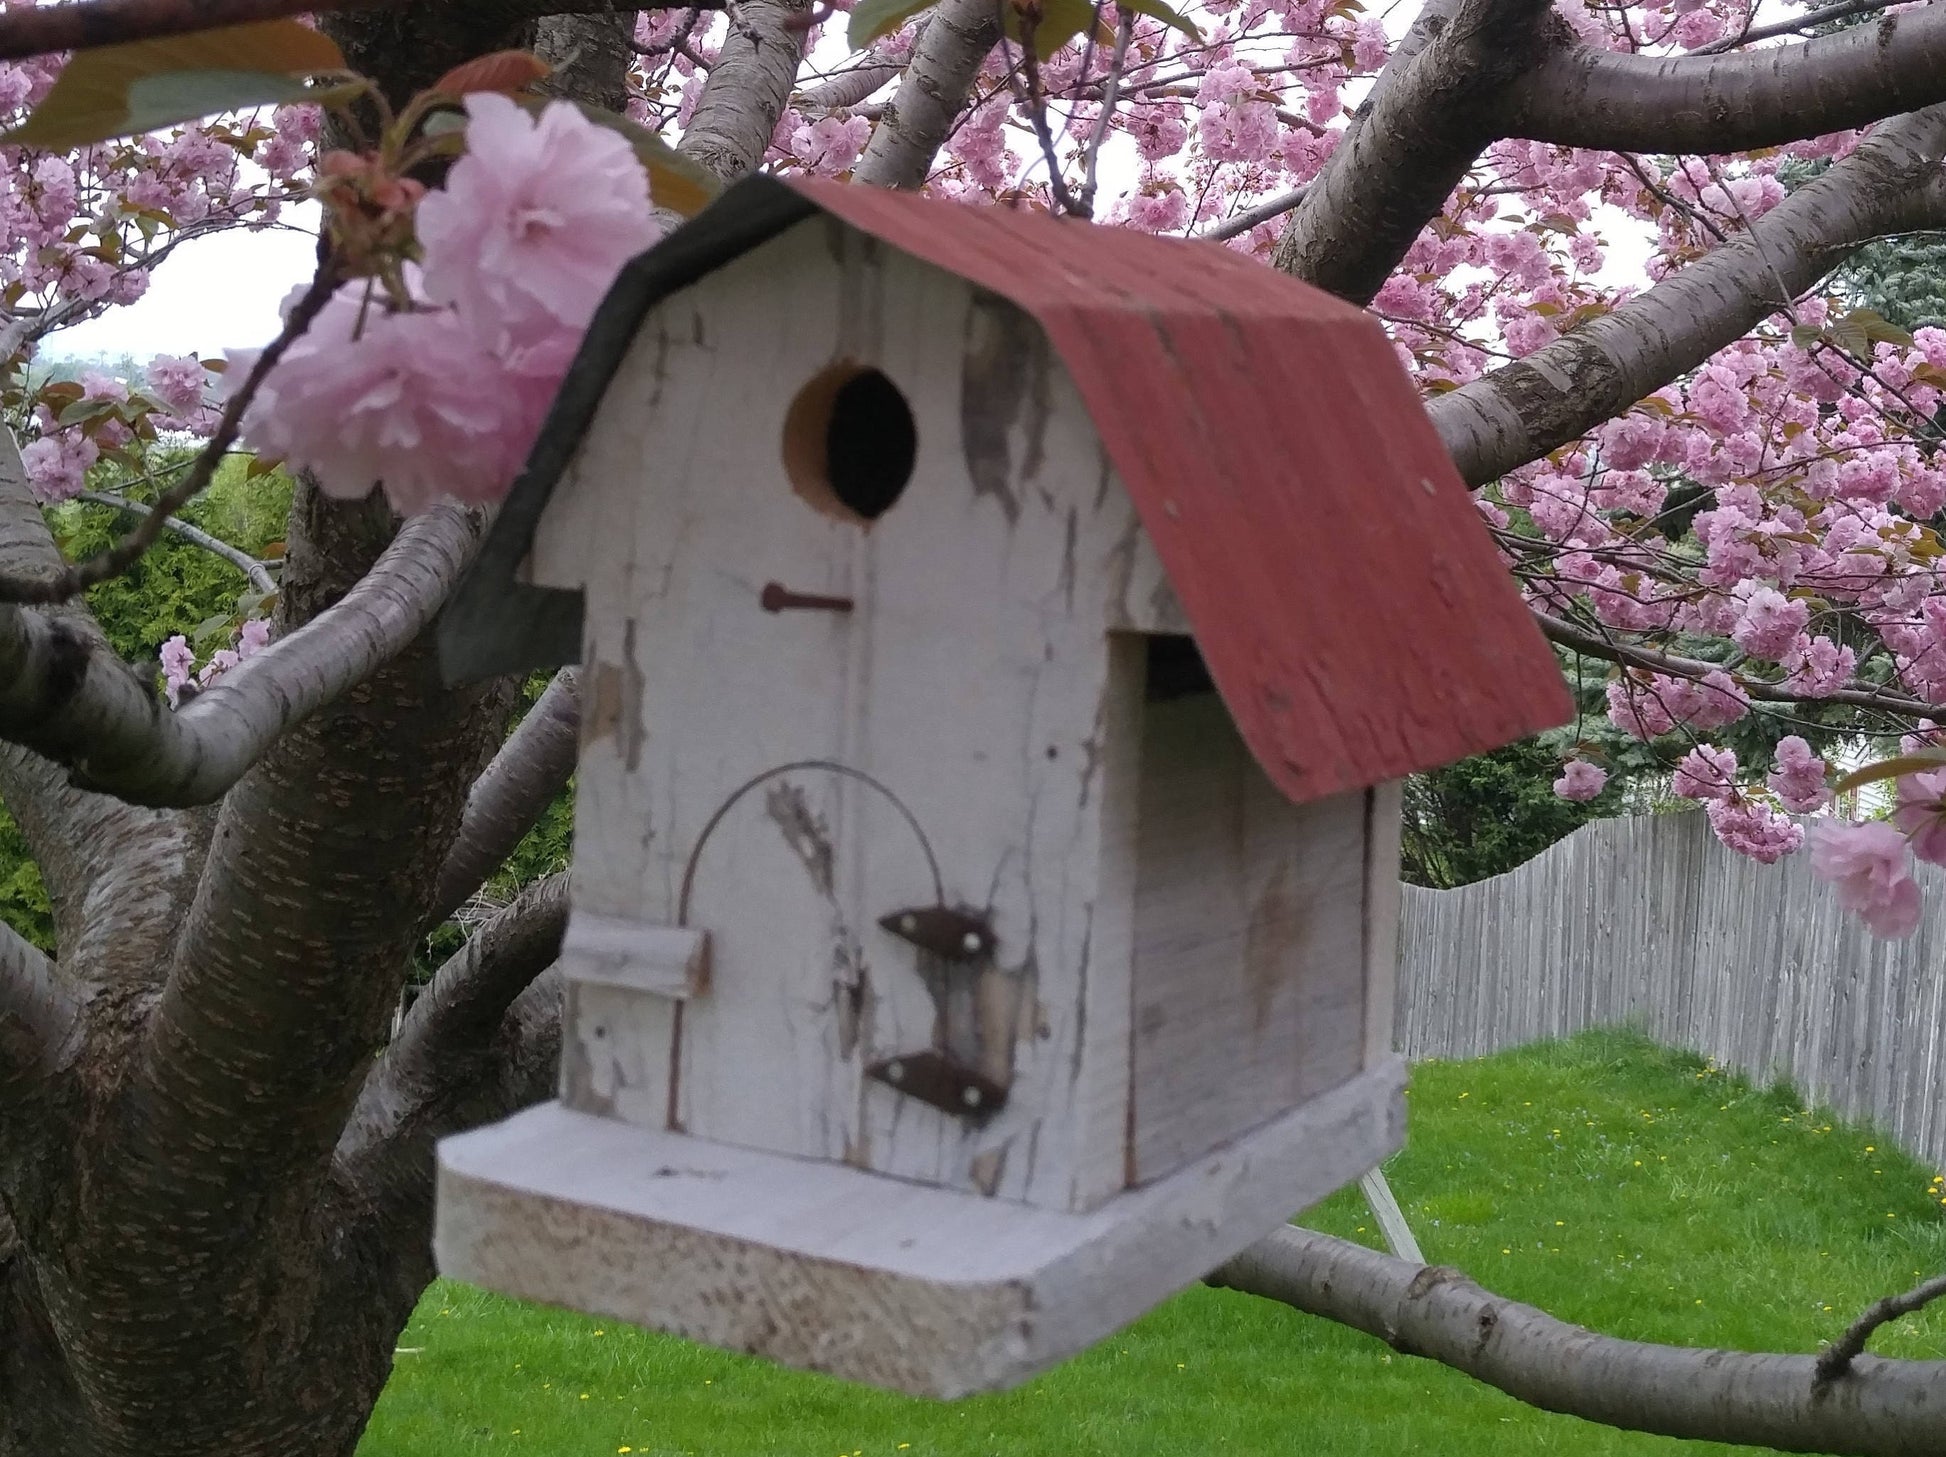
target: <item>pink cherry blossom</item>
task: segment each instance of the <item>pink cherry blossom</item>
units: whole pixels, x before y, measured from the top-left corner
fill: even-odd
[[[1800,813],[1807,813],[1820,808],[1829,801],[1830,793],[1827,784],[1827,767],[1823,758],[1815,754],[1803,737],[1790,734],[1777,743],[1774,768],[1765,781],[1787,808]]]
[[[556,101],[535,119],[509,98],[489,92],[468,96],[468,153],[453,166],[444,186],[428,195],[418,208],[418,233],[424,248],[424,285],[433,302],[454,304],[473,320],[522,318],[536,310],[577,329],[587,323],[623,264],[657,238],[644,169],[623,137],[588,120],[576,107]]]
[[[1758,586],[1745,595],[1743,613],[1730,634],[1738,645],[1758,657],[1780,662],[1809,621],[1810,611],[1807,603],[1788,599],[1772,587]]]
[[[1552,784],[1556,795],[1569,801],[1587,801],[1596,798],[1602,791],[1609,777],[1607,771],[1587,760],[1575,759],[1565,762],[1561,775]]]
[[[21,455],[29,487],[37,499],[47,503],[71,498],[86,488],[86,473],[98,459],[99,448],[95,440],[85,435],[71,433],[55,437],[44,436],[22,448]]]
[[[1718,800],[1732,797],[1735,793],[1737,765],[1736,755],[1731,749],[1699,744],[1682,758],[1673,776],[1672,792],[1679,797],[1701,800]]]
[[[1936,771],[1905,775],[1896,780],[1897,804],[1891,822],[1907,836],[1913,852],[1917,857],[1930,863],[1946,865],[1946,768]]]
[[[194,653],[183,634],[175,634],[165,641],[159,652],[159,659],[164,677],[167,700],[172,707],[178,706],[182,687],[189,681],[194,666]]]
[[[1816,826],[1811,836],[1811,863],[1814,873],[1833,884],[1840,906],[1860,916],[1875,935],[1890,939],[1908,938],[1918,928],[1922,900],[1912,875],[1906,839],[1894,826],[1877,821],[1860,824],[1824,822]]]
[[[1704,806],[1706,817],[1716,838],[1729,849],[1765,864],[1770,864],[1794,852],[1803,844],[1805,833],[1802,827],[1762,802],[1745,797],[1733,796],[1707,801]]]
[[[518,374],[450,309],[396,314],[362,305],[356,289],[341,290],[265,381],[245,418],[244,439],[256,449],[313,471],[328,495],[362,497],[380,482],[394,507],[408,514],[426,510],[443,498],[481,503],[503,495],[531,445],[558,376]]]
[[[208,376],[200,360],[192,356],[157,355],[147,366],[146,375],[150,388],[178,417],[189,418],[202,406]]]

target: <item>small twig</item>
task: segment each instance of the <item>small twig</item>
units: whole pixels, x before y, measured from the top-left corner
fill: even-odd
[[[1028,115],[1049,169],[1049,187],[1054,204],[1061,212],[1086,218],[1066,184],[1046,113],[1046,99],[1034,46],[1042,11],[1039,0],[1016,7],[1022,38],[1020,67],[1013,77],[1017,96]],[[1005,60],[1007,47],[1003,37],[1002,50]]]
[[[205,488],[240,432],[242,418],[261,384],[292,343],[302,336],[330,299],[339,282],[336,269],[327,263],[290,313],[280,334],[264,349],[240,387],[230,396],[213,434],[182,481],[163,493],[139,525],[108,550],[40,581],[0,576],[0,601],[22,604],[45,604],[64,601],[127,570],[157,540],[173,514]]]
[[[1764,26],[1744,29],[1737,34],[1696,48],[1690,55],[1721,54],[1745,44],[1803,31],[1819,24],[1883,10],[1902,0],[1842,0],[1842,2],[1817,10],[1809,11],[1795,18],[1776,22]]]
[[[684,14],[681,24],[668,41],[653,45],[644,45],[634,40],[632,36],[626,42],[637,57],[652,58],[672,52],[682,53],[687,46],[701,18],[702,12],[699,6],[691,5]]]
[[[235,25],[319,13],[382,9],[405,9],[419,0],[77,0],[73,3],[29,6],[0,13],[0,60],[17,60],[58,52],[90,49]],[[585,14],[607,12],[614,0],[551,0],[547,8],[554,13]],[[652,2],[641,8],[662,8]]]
[[[1293,209],[1300,204],[1309,189],[1307,184],[1274,197],[1207,230],[1198,236],[1209,240],[1222,241],[1242,234]]]
[[[1869,1338],[1879,1327],[1904,1315],[1915,1312],[1946,1293],[1946,1275],[1939,1275],[1902,1294],[1882,1298],[1866,1309],[1838,1339],[1825,1348],[1818,1358],[1815,1370],[1815,1381],[1819,1384],[1830,1382],[1846,1372],[1854,1358],[1862,1353]]]
[[[1119,17],[1115,42],[1103,88],[1101,108],[1093,126],[1085,153],[1082,180],[1078,201],[1078,215],[1092,219],[1097,186],[1097,171],[1100,151],[1111,123],[1133,30],[1133,14],[1125,13]]]
[[[164,520],[164,527],[189,542],[229,562],[245,574],[254,588],[263,593],[276,592],[277,585],[263,562],[208,532],[176,517]],[[147,504],[108,492],[83,491],[77,499],[140,516],[150,515],[153,509]]]
[[[762,39],[760,32],[749,19],[738,0],[722,0],[722,8],[728,17],[730,26],[753,45],[761,45]]]
[[[816,0],[809,11],[802,15],[788,17],[782,23],[783,29],[790,30],[808,31],[828,21],[837,11],[835,5],[828,0]]]

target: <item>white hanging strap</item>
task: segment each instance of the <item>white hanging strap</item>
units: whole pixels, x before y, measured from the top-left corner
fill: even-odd
[[[1422,1266],[1426,1261],[1381,1168],[1375,1167],[1360,1178],[1360,1187],[1392,1256]]]

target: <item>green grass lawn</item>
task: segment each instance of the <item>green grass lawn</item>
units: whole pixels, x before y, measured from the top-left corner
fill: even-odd
[[[946,1405],[911,1400],[441,1283],[429,1291],[411,1323],[359,1457],[577,1457],[778,1454],[801,1457],[1151,1457],[1219,1451],[1280,1457],[1320,1454],[1665,1454],[1754,1451],[1636,1436],[1533,1410],[1433,1363],[1397,1356],[1376,1340],[1246,1295],[1194,1288],[1086,1355],[1015,1392]],[[1619,1035],[1596,1034],[1475,1062],[1421,1065],[1412,1075],[1410,1144],[1386,1169],[1430,1260],[1462,1267],[1492,1289],[1602,1331],[1636,1339],[1811,1353],[1872,1299],[1946,1268],[1946,1193],[1926,1170],[1870,1134],[1686,1058]],[[1946,1357],[1946,1312],[1926,1312],[1881,1331],[1873,1350],[1912,1357]],[[1355,1189],[1312,1211],[1300,1222],[1374,1244],[1377,1232]]]

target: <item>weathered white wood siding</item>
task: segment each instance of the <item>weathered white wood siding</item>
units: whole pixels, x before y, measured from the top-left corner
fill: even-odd
[[[564,967],[573,983],[563,1089],[573,1105],[728,1142],[1066,1209],[1089,1209],[1123,1188],[1128,1091],[1129,915],[1141,644],[1108,632],[1152,617],[1140,531],[1072,385],[1031,321],[964,283],[821,219],[778,237],[662,304],[644,327],[535,537],[532,576],[587,591],[583,741],[578,773],[574,910]],[[904,389],[918,429],[917,465],[904,496],[868,529],[818,510],[793,488],[783,457],[786,412],[797,392],[837,359],[880,368]],[[645,928],[683,923],[710,934],[708,993],[621,1008],[579,980],[601,924],[632,919]],[[879,916],[934,901],[991,912],[997,963],[969,996],[930,988],[917,951],[879,927]],[[1012,1090],[1004,1112],[976,1126],[863,1076],[873,1061],[921,1051],[938,1040]],[[856,602],[851,613],[761,610],[765,583]]]
[[[1395,1036],[1407,1059],[1472,1057],[1597,1026],[1636,1026],[1658,1042],[1703,1053],[1758,1080],[1787,1079],[1809,1099],[1880,1127],[1920,1158],[1946,1165],[1946,873],[1920,866],[1930,913],[1907,942],[1880,942],[1843,911],[1802,854],[1765,867],[1721,847],[1699,812],[1597,821],[1512,872],[1454,891],[1405,887]]]

